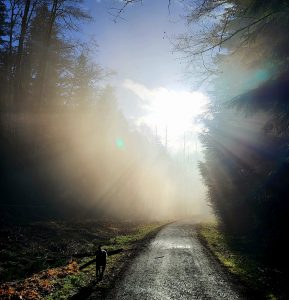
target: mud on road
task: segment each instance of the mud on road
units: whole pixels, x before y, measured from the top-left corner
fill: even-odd
[[[146,249],[132,262],[122,278],[117,283],[107,296],[106,299],[130,300],[147,299],[153,300],[172,299],[184,300],[191,299],[224,299],[228,300],[239,299],[243,299],[223,269],[200,242],[197,237],[197,233],[192,223],[186,222],[178,222],[169,225],[163,228],[150,243]]]

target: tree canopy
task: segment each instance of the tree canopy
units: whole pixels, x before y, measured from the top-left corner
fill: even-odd
[[[212,88],[210,109],[203,119],[206,129],[200,136],[205,150],[205,160],[200,163],[200,170],[208,190],[208,198],[217,216],[226,230],[236,234],[250,236],[267,255],[267,260],[281,268],[285,253],[279,250],[285,242],[288,225],[288,200],[289,190],[287,185],[289,173],[288,107],[289,95],[288,75],[289,41],[288,35],[289,23],[288,15],[289,9],[288,1],[268,0],[264,1],[252,0],[240,1],[214,0],[195,0],[187,4],[187,20],[192,29],[177,39],[177,49],[183,52],[190,61],[197,58],[203,62],[204,73],[209,79],[209,84]]]

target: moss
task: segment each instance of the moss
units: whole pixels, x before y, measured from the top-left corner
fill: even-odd
[[[144,238],[145,236],[153,231],[161,225],[160,223],[154,223],[152,224],[148,224],[139,226],[133,233],[128,234],[124,235],[120,235],[113,238],[109,241],[115,245],[111,248],[122,248],[122,247],[126,249],[128,248],[134,243]]]
[[[216,223],[206,223],[200,225],[198,229],[200,237],[206,244],[211,251],[228,271],[239,279],[248,286],[253,289],[265,294],[265,299],[279,299],[272,284],[268,269],[261,264],[254,249],[250,247],[250,242],[243,237],[237,237],[227,233],[220,229]]]

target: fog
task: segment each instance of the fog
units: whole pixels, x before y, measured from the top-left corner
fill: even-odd
[[[118,109],[117,101],[114,97],[112,92],[109,88],[97,98],[94,106],[87,107],[82,109],[76,108],[59,112],[7,114],[6,119],[6,135],[13,127],[17,133],[13,142],[21,145],[20,149],[16,147],[9,154],[10,158],[21,150],[21,155],[25,162],[25,167],[20,170],[15,167],[20,177],[32,178],[33,183],[25,185],[25,191],[22,195],[22,204],[26,195],[26,204],[40,204],[74,218],[103,217],[111,217],[125,219],[165,220],[200,215],[208,216],[209,210],[206,201],[205,189],[201,181],[197,167],[198,159],[197,153],[188,154],[184,157],[183,151],[172,154],[151,131],[147,130],[145,134],[135,125],[129,123]],[[17,199],[19,195],[14,193],[12,198],[10,193],[7,189],[3,203],[19,203]],[[8,185],[18,184],[16,178],[8,180]]]
[[[206,191],[200,178],[198,167],[199,151],[183,151],[182,138],[188,126],[192,113],[198,112],[205,97],[198,92],[178,91],[174,73],[180,68],[169,53],[169,43],[165,38],[164,27],[175,28],[167,17],[166,5],[159,3],[152,11],[150,6],[145,14],[142,7],[129,24],[124,22],[116,24],[107,18],[107,11],[103,1],[86,6],[76,1],[74,11],[67,1],[60,2],[56,12],[52,2],[33,1],[25,4],[20,1],[13,6],[8,3],[4,5],[2,17],[5,31],[0,31],[1,51],[0,64],[0,153],[1,157],[0,204],[3,209],[3,219],[12,217],[16,220],[23,218],[60,217],[67,216],[71,218],[108,217],[131,219],[175,219],[193,215],[207,215],[209,210],[206,201]],[[164,143],[160,132],[166,126],[169,132],[168,143]],[[105,85],[114,83],[120,97],[116,99],[111,89]],[[90,12],[97,17],[98,29],[93,23],[87,24],[91,19]],[[95,37],[101,47],[99,51],[91,32],[99,34]],[[158,23],[148,22],[146,15],[151,17]],[[143,131],[141,121],[146,124],[148,130]],[[155,131],[155,123],[159,128],[159,135]],[[138,45],[140,40],[147,44]],[[8,19],[10,14],[16,19]]]
[[[194,215],[207,214],[204,191],[197,168],[196,160],[191,162],[189,157],[184,161],[182,151],[174,156],[161,144],[153,133],[142,134],[133,124],[129,124],[117,108],[117,103],[109,107],[110,98],[98,100],[107,102],[98,104],[104,106],[92,113],[74,113],[72,118],[68,117],[62,126],[53,125],[58,129],[52,129],[52,134],[58,138],[63,139],[68,151],[63,152],[58,158],[56,163],[58,168],[59,180],[72,185],[68,190],[72,188],[85,208],[84,215],[92,210],[100,211],[105,215],[109,215],[120,218],[137,219],[174,219]],[[54,145],[57,153],[58,146]]]

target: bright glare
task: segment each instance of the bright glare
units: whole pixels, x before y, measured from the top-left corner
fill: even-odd
[[[151,89],[143,85],[127,79],[124,83],[124,87],[128,89],[138,96],[142,101],[143,107],[147,112],[147,114],[139,118],[137,124],[145,124],[151,128],[154,132],[156,131],[158,135],[162,140],[166,134],[170,145],[175,148],[180,148],[180,141],[182,140],[185,133],[189,133],[196,134],[200,129],[200,125],[196,121],[196,117],[204,111],[208,102],[208,97],[200,92],[193,92],[172,90],[162,87]]]
[[[198,115],[202,113],[207,102],[207,97],[203,94],[199,92],[193,92],[193,93],[181,91],[170,91],[163,88],[158,90],[153,100],[148,107],[150,113],[142,119],[146,123],[151,126],[155,126],[159,128],[167,127],[171,135],[175,136],[182,135],[187,131],[193,129],[197,129],[196,124],[194,124],[194,120]]]

